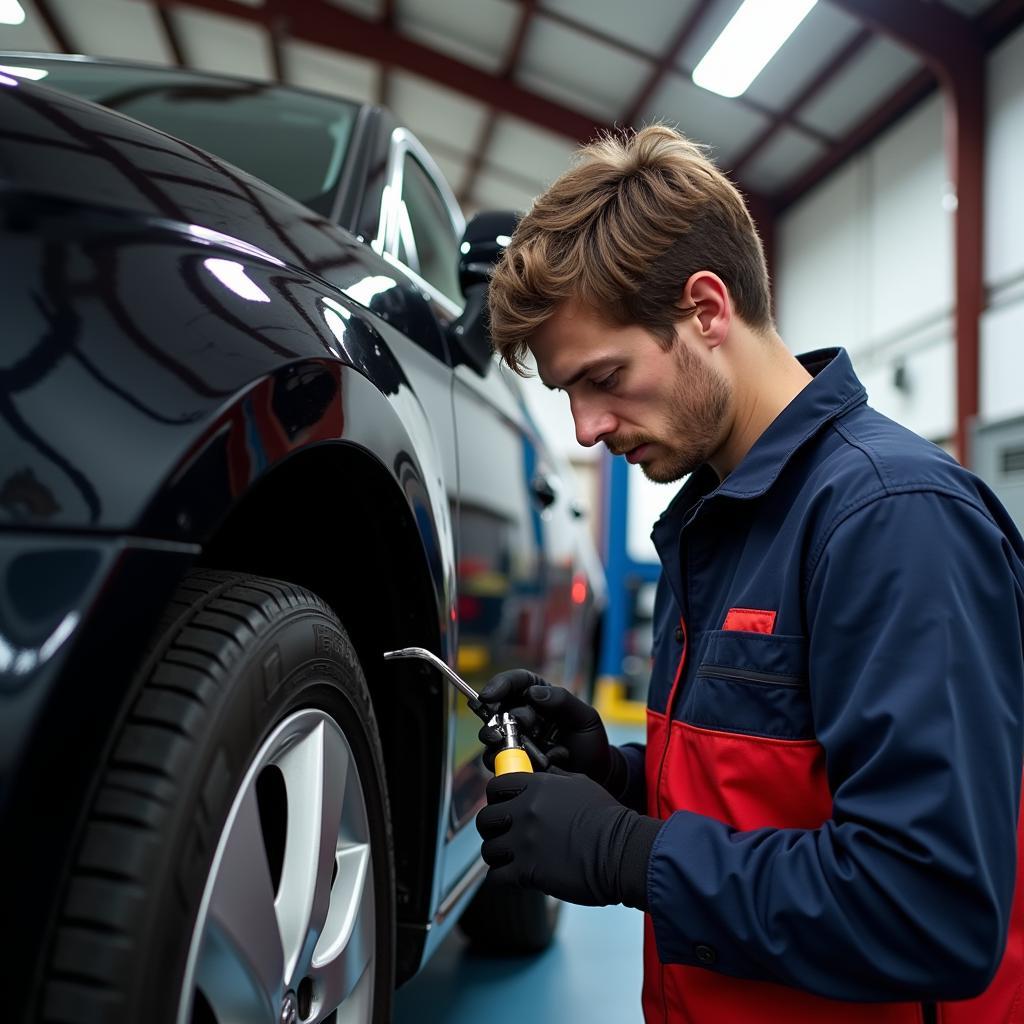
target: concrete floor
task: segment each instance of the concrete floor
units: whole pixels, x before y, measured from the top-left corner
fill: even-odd
[[[528,1021],[532,1024],[562,1024],[570,1020],[614,1021],[618,1024],[641,1024],[641,1006],[643,914],[623,907],[591,908],[565,904],[554,944],[541,955],[529,958],[501,958],[474,953],[456,928],[421,973],[396,994],[394,1024],[501,1024],[505,1021]],[[608,729],[613,742],[621,743],[644,738],[641,728]]]
[[[448,937],[423,971],[397,993],[394,1024],[501,1024],[519,1022],[534,1024],[561,1024],[575,1020],[614,1021],[618,1024],[642,1024],[641,995],[643,916],[640,912],[622,907],[593,908],[564,905],[555,942],[544,954],[530,958],[502,958],[479,955],[470,950],[458,930]]]

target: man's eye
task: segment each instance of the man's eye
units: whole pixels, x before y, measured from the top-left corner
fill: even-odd
[[[601,379],[593,381],[594,386],[602,390],[610,390],[617,384],[619,374],[617,370]]]

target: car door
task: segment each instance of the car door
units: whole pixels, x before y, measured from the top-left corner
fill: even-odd
[[[532,489],[542,470],[536,438],[517,395],[494,364],[483,377],[465,365],[456,365],[452,380],[459,480],[458,502],[454,509],[457,569],[457,671],[479,690],[496,671],[519,666],[542,667],[549,572],[546,562],[544,510],[549,498],[538,482],[536,495]],[[450,193],[428,155],[412,136],[400,129],[395,133],[402,150],[400,180],[391,182],[395,201],[388,224],[383,247],[419,281],[443,332],[460,313],[462,304],[457,271],[462,222]],[[452,888],[479,857],[479,837],[470,824],[483,801],[488,774],[482,765],[477,734],[481,723],[454,692],[449,742],[451,756],[447,810],[448,840],[442,889]]]

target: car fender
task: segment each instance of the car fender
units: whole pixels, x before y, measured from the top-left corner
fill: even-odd
[[[405,360],[433,361],[397,331],[316,276],[204,239],[174,225],[133,220],[122,224],[94,211],[56,209],[52,203],[22,203],[18,212],[23,230],[0,232],[0,259],[13,270],[0,327],[15,349],[15,359],[0,372],[0,451],[0,512],[8,526],[128,534],[201,545],[238,500],[277,464],[311,444],[348,443],[372,451],[402,492],[421,532],[441,615],[447,607],[455,558],[441,450],[435,429],[444,429],[451,407],[427,409],[394,353],[399,348]],[[435,361],[435,391],[442,393],[448,369]]]

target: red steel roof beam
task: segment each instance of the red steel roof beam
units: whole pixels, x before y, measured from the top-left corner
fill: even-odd
[[[997,45],[1000,41],[1017,28],[1024,22],[1024,0],[999,0],[995,4],[982,13],[979,18],[979,23],[987,46]]]
[[[320,0],[310,0],[306,3],[289,5],[290,38],[374,60],[386,53],[392,67],[400,68],[460,93],[491,104],[497,111],[514,116],[579,143],[591,139],[600,131],[612,130],[609,126],[522,87],[447,56],[403,36],[392,27],[369,21]],[[188,7],[205,10],[268,27],[269,19],[265,9],[250,7],[233,0],[152,0],[158,7]],[[756,193],[744,189],[753,202],[760,198]],[[549,12],[540,9],[537,14],[547,18]]]
[[[542,19],[551,21],[573,30],[580,34],[612,47],[628,55],[650,64],[660,65],[661,62],[657,60],[647,51],[579,20],[548,8],[541,8],[538,12]],[[775,113],[764,105],[745,96],[739,96],[732,101],[739,105],[763,116],[773,117]],[[807,125],[800,124],[794,121],[792,126],[826,144],[830,141],[829,137]],[[666,73],[670,73],[674,70],[685,79],[693,70],[680,66],[674,69],[670,67]],[[516,3],[525,4],[530,0],[511,0]]]
[[[379,106],[390,107],[392,82],[391,67],[386,54],[381,54],[378,58],[379,66],[378,89],[377,93]],[[396,0],[384,0],[384,5],[380,21],[381,25],[387,29],[394,31],[396,14]]]
[[[732,173],[738,175],[774,136],[784,123],[793,121],[797,113],[831,81],[867,44],[875,36],[871,30],[865,28],[856,34],[843,48],[775,117],[772,122],[737,158],[732,165]]]
[[[712,6],[714,0],[700,0],[680,26],[669,46],[657,63],[649,77],[634,98],[623,117],[626,126],[634,124],[668,73],[673,69],[683,50],[694,34]]]
[[[161,24],[164,37],[167,44],[173,55],[176,64],[180,67],[186,68],[188,65],[179,34],[173,22],[171,12],[163,7],[156,7],[156,14]]]
[[[35,0],[35,6],[49,33],[57,44],[60,50],[65,53],[74,53],[78,51],[73,45],[63,25],[54,14],[48,0]]]
[[[492,105],[497,109],[578,141],[588,139],[606,125],[511,82],[507,82],[412,40],[377,22],[372,22],[332,5],[312,1],[289,6],[291,38],[377,61],[386,53],[391,65]],[[250,7],[233,0],[155,0],[162,6],[184,6],[207,10],[267,26],[268,19],[264,9]]]
[[[780,212],[803,197],[806,193],[859,150],[872,141],[883,131],[894,123],[934,89],[936,85],[935,78],[928,69],[924,68],[872,111],[814,164],[795,181],[785,187],[773,197]]]
[[[265,0],[265,7],[269,16],[267,28],[269,39],[274,77],[277,84],[286,84],[287,80],[284,50],[284,42],[288,32],[288,18],[287,9],[281,0]]]
[[[472,157],[465,173],[459,193],[459,204],[466,204],[471,197],[484,162],[487,151],[491,144],[496,127],[498,111],[490,105]],[[526,0],[523,5],[515,33],[505,57],[499,78],[505,81],[512,81],[521,58],[529,31],[537,11],[537,0]]]

